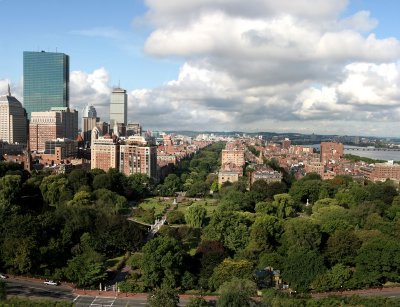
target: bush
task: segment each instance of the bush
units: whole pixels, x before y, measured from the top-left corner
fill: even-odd
[[[185,222],[184,214],[180,211],[174,210],[169,213],[167,217],[167,220],[169,224],[184,224]]]

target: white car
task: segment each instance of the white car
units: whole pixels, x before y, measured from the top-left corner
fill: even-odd
[[[43,282],[45,283],[43,284],[55,286],[59,285],[59,283],[55,281],[51,280],[47,280]]]

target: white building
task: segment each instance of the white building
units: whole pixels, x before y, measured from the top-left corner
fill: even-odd
[[[114,88],[111,95],[110,114],[110,127],[114,127],[117,123],[126,125],[127,123],[127,97],[126,90],[125,90],[121,88]]]
[[[22,105],[15,97],[11,95],[10,87],[8,87],[8,94],[6,95],[0,96],[0,139],[11,144],[15,143],[26,144],[27,140],[27,117],[26,112]]]

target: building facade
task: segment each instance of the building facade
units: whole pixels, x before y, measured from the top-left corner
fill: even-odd
[[[112,138],[110,135],[101,136],[101,133],[97,127],[92,130],[91,143],[91,169],[99,168],[107,172],[111,168],[118,169],[119,151],[119,145],[116,138]]]
[[[320,160],[324,165],[328,163],[329,161],[333,161],[338,162],[344,155],[344,147],[342,143],[330,142],[321,142],[320,149]]]
[[[58,138],[65,138],[74,139],[77,134],[78,114],[76,110],[69,110],[69,108],[52,108],[52,111],[40,112],[32,112],[29,127],[29,142],[31,151],[44,152],[46,141],[54,140]]]
[[[117,122],[118,123],[126,125],[127,123],[127,97],[126,90],[125,90],[121,88],[114,88],[111,94],[110,113],[110,127],[113,129]]]
[[[239,149],[233,148],[235,149],[223,149],[222,152],[222,158],[221,163],[222,165],[231,163],[239,167],[240,167],[244,166],[245,162],[245,150],[243,149]]]
[[[26,112],[21,103],[13,96],[11,94],[10,87],[8,90],[8,95],[0,96],[0,140],[4,141],[11,144],[16,143],[23,144],[27,144],[27,119]]]
[[[84,108],[82,116],[82,137],[85,143],[85,144],[90,145],[91,141],[91,134],[94,127],[96,127],[97,123],[99,122],[99,118],[97,116],[97,112],[94,106],[90,105],[89,105]]]
[[[29,120],[31,117],[31,112],[37,112],[47,111],[54,107],[69,107],[69,56],[63,53],[45,52],[37,52],[25,51],[23,54],[23,82],[24,104]]]
[[[41,158],[47,161],[46,165],[47,164],[58,164],[67,159],[72,159],[76,157],[78,148],[77,141],[63,138],[64,139],[60,139],[50,140],[45,142],[45,149],[44,153]]]
[[[154,145],[145,140],[145,138],[140,136],[135,136],[133,137],[129,137],[124,143],[120,145],[119,170],[123,173],[128,176],[133,174],[138,173],[144,174],[153,179],[157,182],[157,146]]]

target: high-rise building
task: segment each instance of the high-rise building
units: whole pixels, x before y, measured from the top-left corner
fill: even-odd
[[[82,136],[85,143],[90,145],[91,141],[91,134],[94,127],[96,127],[97,122],[99,122],[99,118],[97,117],[97,113],[95,107],[91,105],[89,105],[84,108],[82,118]]]
[[[63,53],[45,52],[37,52],[25,51],[23,54],[23,84],[24,106],[30,120],[32,112],[38,112],[47,111],[54,107],[69,107],[69,56]]]
[[[97,127],[92,129],[91,144],[91,169],[98,168],[107,171],[111,168],[118,168],[119,150],[119,145],[116,138],[114,138],[108,135],[102,136],[101,137],[101,133]]]
[[[144,137],[140,136],[131,136],[123,142],[125,143],[120,145],[119,170],[123,173],[128,176],[133,174],[138,173],[144,174],[152,178],[157,182],[157,146],[147,141]]]
[[[77,134],[78,122],[78,112],[75,110],[71,110],[68,108],[52,108],[51,111],[41,112],[32,112],[29,126],[30,150],[33,151],[43,152],[45,149],[45,143],[50,140],[54,140],[58,138],[64,138],[75,139]]]
[[[126,90],[125,90],[121,88],[114,88],[111,95],[110,112],[110,126],[113,130],[116,123],[127,125],[127,97]]]
[[[27,119],[26,112],[22,105],[15,97],[11,95],[10,87],[9,86],[7,95],[0,96],[0,140],[7,142],[10,144],[15,143],[26,144],[27,140]]]

